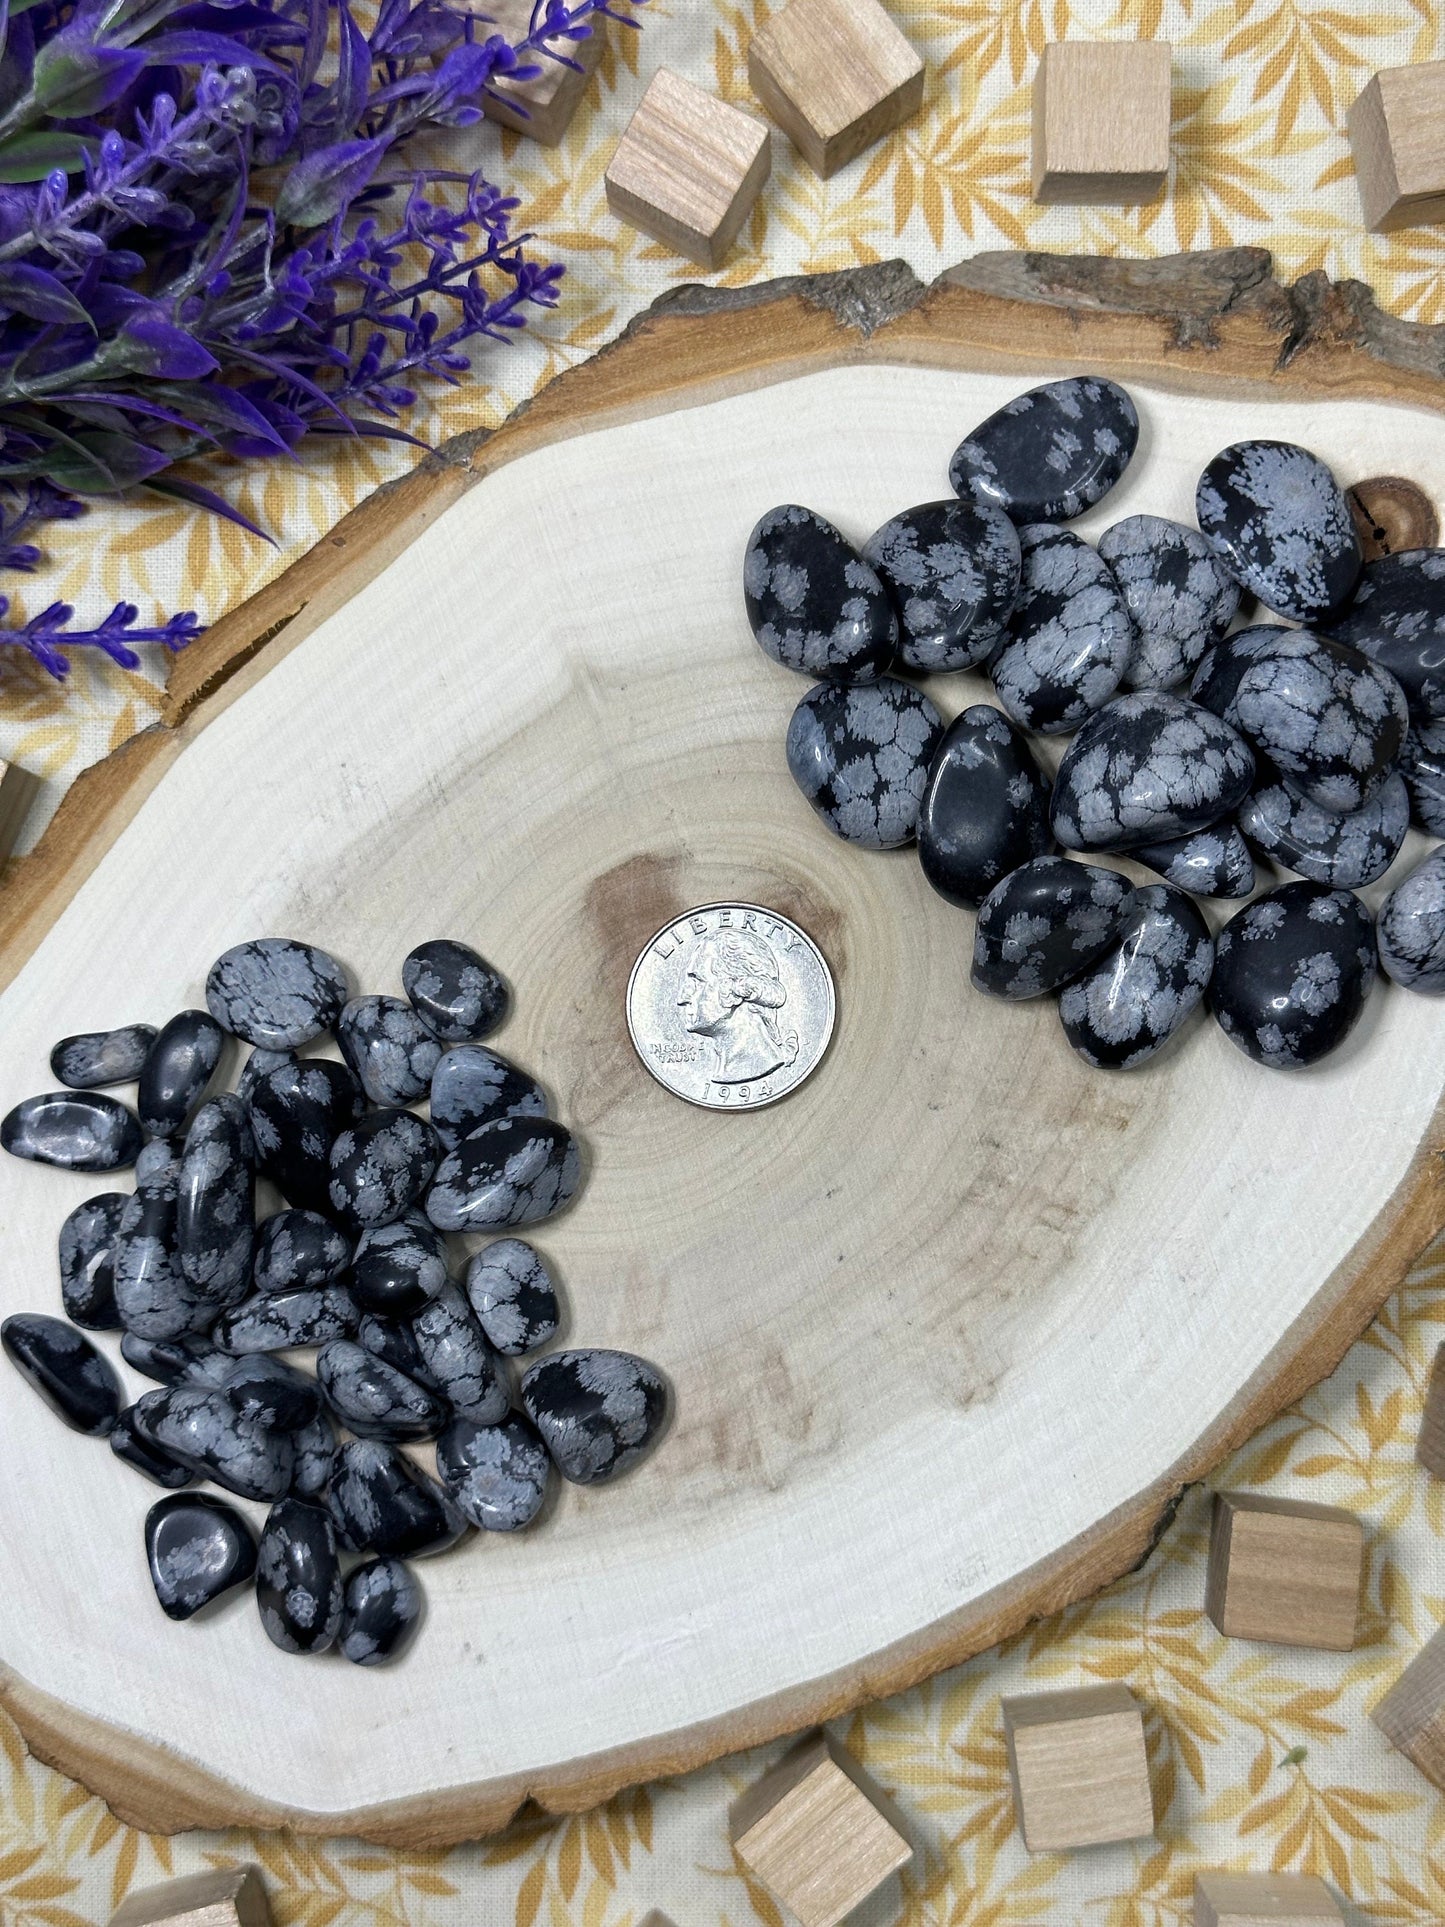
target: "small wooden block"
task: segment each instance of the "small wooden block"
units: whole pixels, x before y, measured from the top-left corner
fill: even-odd
[[[893,1806],[843,1749],[821,1733],[802,1740],[732,1806],[729,1836],[741,1861],[805,1927],[832,1927],[912,1858],[912,1849]]]
[[[1118,1684],[1004,1699],[1002,1709],[1017,1812],[1026,1847],[1036,1852],[1139,1839],[1153,1833],[1155,1823],[1141,1708],[1128,1688]]]
[[[1445,1343],[1436,1352],[1427,1391],[1421,1425],[1416,1448],[1416,1460],[1436,1478],[1445,1478]]]
[[[1366,227],[1378,233],[1445,220],[1445,60],[1383,69],[1372,78],[1347,113],[1347,124]]]
[[[1266,1874],[1213,1872],[1196,1875],[1194,1906],[1194,1927],[1273,1927],[1282,1922],[1288,1927],[1343,1927],[1345,1916],[1325,1883],[1314,1876],[1272,1873]]]
[[[575,69],[541,54],[529,57],[542,71],[529,82],[499,78],[490,82],[498,97],[486,92],[481,103],[485,117],[521,132],[543,145],[556,146],[561,140],[582,99],[605,45],[606,17],[595,13],[590,20],[593,30],[589,38],[576,42],[558,34],[545,42],[578,64]],[[526,37],[531,27],[533,0],[470,0],[469,11],[485,16],[489,22],[483,34],[497,33],[512,44]]]
[[[249,1866],[199,1874],[131,1893],[111,1918],[110,1927],[206,1927],[271,1927],[270,1912],[257,1868]]]
[[[701,90],[665,67],[655,73],[606,170],[605,187],[609,207],[622,220],[709,268],[719,267],[769,174],[771,155],[769,131],[759,120]]]
[[[1433,502],[1415,482],[1400,477],[1380,476],[1366,479],[1348,488],[1347,499],[1366,563],[1409,549],[1435,547],[1439,538],[1439,517]]]
[[[1078,205],[1141,203],[1159,194],[1167,183],[1170,153],[1172,49],[1168,43],[1151,41],[1086,42],[1069,40],[1045,46],[1033,86],[1033,198],[1040,203]]]
[[[1445,1790],[1445,1627],[1438,1631],[1400,1675],[1394,1686],[1372,1711],[1371,1718],[1384,1735],[1432,1784]]]
[[[9,856],[40,786],[40,777],[12,763],[0,762],[0,862]]]
[[[923,98],[925,63],[877,0],[792,0],[754,35],[748,50],[749,80],[755,95],[817,174],[829,177],[916,112]]]
[[[1215,1499],[1205,1599],[1206,1612],[1225,1636],[1342,1651],[1354,1647],[1363,1567],[1363,1525],[1352,1513],[1309,1503],[1221,1493]]]

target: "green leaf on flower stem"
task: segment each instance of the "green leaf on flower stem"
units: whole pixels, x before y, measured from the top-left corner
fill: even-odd
[[[58,169],[67,173],[77,173],[82,170],[87,154],[97,150],[97,141],[66,132],[36,129],[17,133],[0,143],[0,184],[18,184],[42,180],[51,172]]]
[[[59,120],[94,116],[122,96],[146,65],[146,55],[139,50],[95,45],[65,38],[65,31],[36,51],[29,98],[35,108]]]

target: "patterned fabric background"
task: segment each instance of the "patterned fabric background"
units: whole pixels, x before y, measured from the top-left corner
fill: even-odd
[[[1201,1613],[1209,1495],[1193,1492],[1147,1567],[1097,1600],[837,1729],[909,1816],[919,1847],[915,1868],[861,1913],[862,1927],[901,1919],[911,1927],[1173,1927],[1190,1919],[1193,1869],[1209,1865],[1318,1871],[1379,1925],[1445,1920],[1445,1802],[1386,1745],[1365,1713],[1445,1614],[1445,1499],[1412,1460],[1430,1358],[1445,1329],[1445,1256],[1436,1248],[1328,1383],[1272,1425],[1220,1472],[1218,1483],[1347,1504],[1368,1522],[1368,1606],[1361,1645],[1347,1657],[1223,1641]],[[923,279],[978,249],[1014,246],[1143,254],[1240,242],[1267,244],[1283,277],[1319,267],[1370,281],[1384,305],[1416,319],[1445,319],[1445,227],[1379,237],[1364,233],[1343,129],[1346,108],[1376,68],[1445,54],[1440,0],[893,0],[894,13],[930,62],[925,107],[912,124],[823,184],[775,137],[774,176],[719,281],[735,283],[904,255]],[[88,1927],[134,1886],[211,1863],[256,1858],[265,1869],[280,1924],[371,1927],[629,1927],[656,1905],[684,1926],[781,1922],[771,1901],[743,1877],[726,1841],[726,1807],[776,1749],[629,1794],[579,1820],[521,1822],[502,1838],[445,1853],[411,1854],[272,1836],[149,1838],[126,1830],[81,1789],[30,1761],[16,1731],[0,1719],[0,1924],[10,1927]],[[584,357],[657,294],[698,271],[611,219],[603,199],[603,168],[650,71],[662,62],[751,107],[744,55],[761,0],[651,0],[640,36],[618,31],[563,146],[549,151],[485,125],[457,142],[522,194],[525,219],[569,270],[562,307],[519,346],[498,349],[471,384],[440,399],[419,431],[435,438],[496,421],[560,368]],[[93,619],[123,594],[149,615],[192,606],[210,620],[276,574],[406,458],[361,446],[231,478],[223,485],[277,536],[276,548],[176,506],[106,508],[59,530],[43,573],[5,582],[23,615],[62,597]],[[1028,91],[1041,45],[1067,37],[1166,36],[1175,46],[1174,172],[1167,200],[1137,210],[1038,209],[1028,198]],[[1027,1855],[1015,1829],[998,1710],[1002,1692],[1121,1678],[1146,1702],[1159,1823],[1157,1842],[1067,1856]],[[81,651],[63,690],[13,651],[0,651],[0,752],[45,773],[49,808],[76,772],[154,717],[163,664],[130,675]]]

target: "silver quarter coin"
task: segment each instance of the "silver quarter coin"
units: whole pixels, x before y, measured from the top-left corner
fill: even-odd
[[[820,950],[799,926],[778,912],[744,902],[698,906],[656,932],[636,960],[628,984],[627,1017],[632,1042],[648,1071],[671,1092],[689,1102],[711,1109],[757,1109],[790,1094],[812,1073],[824,1055],[835,1020],[835,994],[830,970]]]

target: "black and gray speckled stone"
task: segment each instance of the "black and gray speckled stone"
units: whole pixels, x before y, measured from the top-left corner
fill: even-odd
[[[90,1329],[119,1329],[121,1322],[114,1295],[114,1244],[128,1199],[124,1193],[108,1192],[89,1198],[72,1210],[63,1222],[59,1236],[59,1263],[62,1299],[67,1316],[77,1325]]]
[[[1353,647],[1394,675],[1405,692],[1413,724],[1445,724],[1445,548],[1399,551],[1366,565],[1347,611],[1330,629],[1331,636]]]
[[[67,1088],[88,1090],[138,1079],[158,1035],[154,1027],[146,1024],[134,1024],[107,1031],[77,1034],[61,1040],[51,1050],[50,1065],[53,1075]]]
[[[891,518],[866,543],[861,553],[883,583],[899,620],[898,658],[907,668],[923,674],[961,670],[984,662],[1002,640],[1019,586],[1020,552],[1015,524],[999,509],[955,499],[919,505]]]
[[[830,523],[809,508],[783,504],[764,513],[750,535],[744,557],[744,598],[749,622],[763,652],[780,665],[815,678],[838,683],[866,683],[875,680],[888,665],[898,639],[898,627],[891,602],[877,574]]]
[[[191,1484],[195,1476],[191,1470],[143,1437],[134,1425],[134,1407],[126,1407],[119,1415],[107,1441],[113,1455],[156,1484],[169,1490],[178,1490]]]
[[[1201,707],[1166,691],[1142,690],[1113,700],[1083,724],[1064,756],[1054,779],[1050,811],[1053,834],[1064,848],[1091,851],[1120,850],[1188,835],[1230,815],[1248,795],[1255,776],[1255,759],[1248,745],[1230,725]]]
[[[1073,729],[1115,694],[1134,645],[1133,626],[1117,583],[1099,554],[1072,531],[1037,522],[1020,528],[1022,567],[1020,592],[1004,643],[989,668],[1003,710],[1022,727],[1050,735]]]
[[[1298,445],[1269,440],[1244,440],[1223,450],[1206,466],[1195,492],[1199,529],[1220,549],[1235,576],[1270,610],[1301,623],[1317,622],[1341,611],[1356,584],[1363,560],[1347,499],[1326,464]]]
[[[238,1097],[227,1092],[201,1105],[190,1125],[179,1167],[176,1212],[176,1241],[181,1274],[218,1307],[234,1304],[249,1291],[255,1230],[254,1205],[254,1154],[247,1108]]]
[[[125,1329],[145,1339],[172,1339],[207,1329],[217,1310],[209,1295],[186,1279],[180,1267],[176,1238],[179,1160],[169,1140],[158,1139],[147,1145],[136,1162],[136,1188],[122,1215],[113,1252],[113,1279],[117,1309]]]
[[[1213,968],[1214,946],[1203,917],[1188,894],[1163,884],[1136,888],[1114,944],[1084,977],[1065,987],[1058,1007],[1066,1037],[1077,1054],[1093,1068],[1131,1069],[1148,1060],[1167,1044],[1201,1002]]]
[[[351,1261],[353,1246],[350,1238],[319,1213],[292,1208],[265,1218],[257,1228],[251,1278],[256,1291],[268,1294],[303,1289],[317,1289],[338,1280]]]
[[[227,1357],[218,1377],[220,1385],[242,1417],[257,1421],[268,1428],[294,1434],[311,1425],[322,1411],[321,1391],[315,1380],[282,1360],[265,1354]]]
[[[1409,796],[1403,778],[1393,772],[1372,798],[1359,809],[1345,813],[1326,811],[1298,793],[1285,779],[1267,783],[1247,799],[1239,813],[1239,825],[1249,842],[1286,870],[1316,882],[1347,889],[1359,888],[1383,875],[1398,854],[1409,826]]]
[[[292,1495],[307,1498],[321,1498],[328,1487],[338,1442],[335,1430],[329,1415],[324,1409],[312,1423],[294,1433],[295,1461],[290,1488]]]
[[[421,1311],[445,1286],[448,1274],[444,1243],[422,1210],[413,1208],[398,1222],[365,1231],[357,1244],[349,1287],[353,1300],[362,1311],[400,1320]]]
[[[20,1101],[0,1122],[0,1147],[18,1158],[85,1172],[105,1172],[133,1165],[144,1141],[138,1121],[131,1111],[107,1094],[64,1091],[39,1095]]]
[[[508,988],[502,975],[472,948],[456,939],[443,938],[425,941],[410,952],[402,965],[402,984],[407,997],[431,1032],[444,1043],[476,1041],[498,1027],[506,1016],[509,1004]]]
[[[145,1524],[145,1547],[152,1580],[161,1609],[173,1620],[186,1620],[227,1591],[250,1582],[257,1565],[257,1544],[250,1525],[236,1509],[225,1502],[206,1495],[188,1495],[159,1499],[149,1510]]]
[[[1010,401],[974,429],[953,453],[949,480],[958,494],[1002,509],[1018,523],[1069,520],[1101,500],[1121,477],[1134,453],[1140,427],[1133,401],[1120,386],[1102,377],[1076,376],[1034,388]]]
[[[826,825],[845,841],[873,849],[896,848],[913,840],[929,767],[945,729],[939,711],[919,690],[886,675],[865,688],[845,688],[820,683],[799,701],[788,726],[786,746],[787,765],[800,790]]]
[[[482,1424],[498,1423],[512,1406],[511,1376],[505,1360],[490,1344],[467,1299],[458,1286],[449,1282],[438,1296],[412,1319],[412,1328],[429,1376],[454,1413]]]
[[[520,1239],[506,1238],[487,1245],[470,1259],[465,1276],[465,1292],[490,1343],[505,1356],[521,1356],[545,1343],[556,1334],[561,1317],[556,1287],[543,1259],[530,1244]]]
[[[357,1438],[342,1444],[336,1455],[327,1501],[340,1546],[347,1551],[414,1557],[445,1551],[463,1535],[467,1523],[448,1492],[395,1446],[382,1440]]]
[[[543,1116],[548,1109],[546,1095],[533,1078],[496,1052],[482,1045],[466,1044],[448,1049],[436,1063],[430,1085],[430,1118],[441,1142],[448,1150],[486,1124],[508,1116]]]
[[[350,1067],[325,1058],[288,1061],[256,1078],[247,1103],[259,1169],[276,1183],[291,1204],[327,1215],[331,1212],[329,1150],[337,1135],[362,1116],[366,1097]]]
[[[1264,894],[1236,913],[1219,933],[1209,1003],[1222,1030],[1254,1060],[1274,1068],[1295,1069],[1314,1063],[1341,1044],[1359,1017],[1376,975],[1375,937],[1369,911],[1352,893],[1298,880]]]
[[[206,1002],[214,1018],[229,1031],[256,1046],[271,1050],[294,1049],[333,1028],[350,993],[344,969],[331,955],[313,946],[286,938],[258,938],[228,949],[211,967],[206,984]]]
[[[223,1389],[179,1384],[144,1394],[130,1410],[139,1435],[197,1473],[246,1499],[270,1502],[289,1490],[297,1454],[293,1438],[242,1412]]]
[[[1234,899],[1251,896],[1256,884],[1255,861],[1236,823],[1217,824],[1186,837],[1137,846],[1129,852],[1133,859],[1162,875],[1169,884],[1198,896]]]
[[[249,1105],[252,1093],[259,1079],[272,1071],[297,1064],[299,1060],[294,1052],[287,1050],[253,1049],[248,1054],[236,1086],[236,1095]]]
[[[44,1314],[15,1313],[0,1323],[0,1343],[10,1360],[50,1408],[72,1429],[95,1438],[108,1436],[121,1410],[121,1387],[113,1367],[82,1332],[65,1321]]]
[[[367,995],[349,1000],[337,1020],[336,1035],[343,1056],[357,1075],[368,1097],[377,1105],[398,1106],[410,1104],[427,1092],[442,1046],[409,1002],[391,996]]]
[[[263,1628],[275,1646],[291,1654],[322,1653],[333,1645],[340,1630],[343,1610],[343,1588],[334,1530],[328,1512],[315,1503],[288,1496],[273,1504],[261,1534],[256,1569],[256,1596]]]
[[[336,1419],[359,1437],[388,1440],[397,1443],[434,1437],[445,1421],[446,1411],[441,1398],[352,1341],[339,1339],[323,1345],[317,1356],[317,1375]]]
[[[167,1137],[183,1132],[219,1063],[226,1039],[223,1030],[207,1012],[188,1010],[175,1014],[160,1031],[139,1074],[137,1108],[142,1128],[148,1137]]]
[[[486,1531],[513,1531],[523,1529],[535,1519],[545,1499],[552,1463],[539,1433],[526,1418],[514,1413],[499,1424],[482,1427],[466,1419],[454,1419],[440,1435],[436,1446],[438,1472],[464,1516],[474,1525]]]
[[[919,859],[930,885],[951,903],[975,908],[1002,877],[1021,864],[1052,849],[1054,840],[1048,822],[1050,783],[1038,765],[1022,732],[997,708],[979,703],[964,710],[949,726],[933,758],[919,814],[917,834]]]
[[[254,1295],[220,1314],[212,1330],[217,1347],[234,1355],[320,1345],[355,1332],[360,1313],[343,1284]]]
[[[1116,523],[1099,538],[1098,549],[1118,583],[1134,627],[1134,642],[1121,680],[1126,688],[1173,689],[1187,680],[1208,648],[1226,631],[1239,606],[1241,590],[1210,543],[1195,529],[1155,515],[1138,514]]]
[[[384,1557],[361,1562],[346,1578],[343,1591],[343,1608],[337,1648],[348,1661],[361,1666],[381,1665],[405,1652],[419,1625],[423,1608],[422,1593],[413,1575],[399,1559]]]
[[[971,979],[976,989],[1010,1000],[1031,998],[1056,991],[1088,969],[1114,942],[1133,894],[1127,879],[1113,870],[1046,855],[1019,867],[994,887],[980,908],[976,924]]]
[[[1255,624],[1227,634],[1205,652],[1187,690],[1190,700],[1233,723],[1235,697],[1244,674],[1252,666],[1279,656],[1296,657],[1312,655],[1315,639],[1312,631],[1288,629],[1278,624]]]
[[[404,1109],[373,1111],[339,1133],[330,1147],[330,1205],[344,1224],[359,1231],[385,1226],[399,1219],[424,1192],[436,1169],[441,1147],[431,1125]]]
[[[483,1231],[542,1221],[560,1211],[574,1195],[582,1177],[578,1143],[564,1127],[546,1118],[508,1118],[486,1126],[463,1141],[441,1161],[426,1202],[427,1216],[440,1231]]]
[[[543,1358],[528,1369],[520,1384],[523,1403],[561,1475],[571,1483],[590,1484],[608,1480],[637,1463],[657,1440],[669,1406],[667,1383],[655,1366],[640,1357],[620,1351],[587,1349],[562,1351]]]
[[[1434,850],[1387,896],[1379,912],[1377,927],[1378,952],[1383,968],[1393,981],[1408,989],[1431,995],[1445,994],[1445,845]]]
[[[357,1342],[366,1350],[402,1374],[433,1391],[437,1389],[431,1380],[410,1322],[367,1313],[361,1319],[356,1332]]]
[[[205,1337],[184,1335],[170,1340],[149,1339],[127,1332],[120,1338],[121,1357],[134,1369],[163,1384],[198,1383],[217,1385],[223,1382],[224,1369],[231,1362]]]
[[[1397,765],[1409,793],[1412,819],[1430,834],[1445,837],[1445,724],[1433,726],[1412,727],[1401,749]]]

